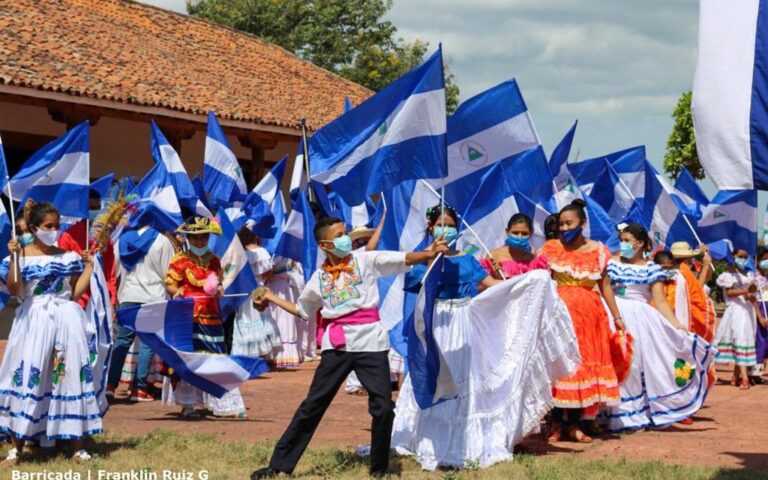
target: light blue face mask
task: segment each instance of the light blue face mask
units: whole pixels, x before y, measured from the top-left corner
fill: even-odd
[[[101,210],[89,210],[89,218],[90,222],[94,222],[99,215],[101,214]]]
[[[759,268],[762,270],[768,270],[768,259],[764,260],[761,260],[759,264]]]
[[[330,251],[333,255],[339,258],[344,258],[348,256],[351,252],[353,247],[352,245],[352,241],[348,234],[343,236],[333,239],[334,249]]]
[[[201,247],[197,247],[190,244],[189,247],[189,251],[195,255],[199,257],[203,257],[209,251],[209,247],[207,246]]]
[[[637,250],[632,248],[632,244],[628,242],[620,242],[619,249],[620,256],[625,259],[629,259],[633,258],[637,251]]]
[[[734,259],[735,264],[741,269],[744,269],[747,265],[750,259],[746,258],[742,258],[738,257]]]
[[[436,226],[433,230],[433,234],[436,239],[441,238],[450,243],[454,241],[458,236],[458,232],[456,227],[452,227]]]
[[[512,235],[508,235],[506,242],[507,246],[511,248],[521,250],[530,253],[531,251],[530,237]]]
[[[19,237],[19,242],[22,247],[26,247],[34,242],[34,236],[30,233],[25,233],[20,236]]]

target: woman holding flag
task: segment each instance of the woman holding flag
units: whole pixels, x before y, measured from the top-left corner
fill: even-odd
[[[93,266],[91,253],[86,251],[83,255],[64,251],[55,246],[61,234],[59,212],[52,204],[45,202],[37,204],[30,200],[24,207],[24,217],[35,238],[32,244],[22,248],[15,237],[8,246],[11,256],[4,259],[0,265],[0,275],[6,282],[10,292],[22,301],[16,313],[0,369],[0,430],[11,436],[13,447],[5,458],[4,465],[14,466],[20,461],[24,441],[44,438],[51,440],[70,440],[74,453],[72,459],[79,462],[88,461],[91,457],[83,448],[84,437],[103,432],[102,417],[95,391],[94,378],[85,328],[88,321],[85,313],[76,302],[89,288]]]
[[[208,244],[210,234],[221,235],[221,226],[213,219],[206,217],[194,217],[179,228],[178,232],[186,235],[189,243],[189,250],[178,254],[172,260],[165,281],[169,295],[174,298],[194,298],[193,325],[193,344],[196,351],[225,354],[226,349],[223,325],[217,301],[223,294],[220,259],[209,250]],[[216,417],[234,417],[238,419],[246,419],[245,407],[242,397],[238,389],[231,390],[221,398],[217,398],[200,390],[183,380],[173,382],[166,378],[163,388],[163,401],[167,404],[182,404],[182,417],[189,419],[197,419],[202,414],[193,407],[204,404]]]
[[[416,315],[420,315],[419,309],[431,310],[431,336],[438,352],[426,354],[422,363],[427,364],[430,358],[441,358],[435,380],[423,374],[430,369],[419,364],[409,345],[409,372],[397,402],[392,444],[399,453],[414,455],[423,468],[434,471],[439,466],[462,467],[475,462],[482,468],[512,458],[514,446],[538,426],[541,419],[550,409],[552,381],[576,371],[578,353],[575,338],[565,306],[557,298],[547,270],[523,274],[521,266],[516,278],[505,282],[492,276],[473,256],[451,249],[441,261],[429,268],[417,266],[406,276],[405,288],[412,291],[421,291],[419,299],[427,297],[423,283],[435,284],[433,275],[439,277],[434,306],[417,300]],[[428,232],[436,241],[442,239],[451,244],[457,237],[457,214],[449,207],[436,206],[428,211]],[[515,247],[522,246],[531,234],[524,217],[514,217],[510,227],[517,233]],[[416,317],[407,335],[420,335]],[[529,257],[520,260],[533,268]],[[487,289],[478,295],[479,286]],[[517,221],[522,221],[520,230]]]
[[[584,200],[576,199],[559,212],[559,239],[548,240],[539,251],[547,258],[553,279],[558,283],[558,292],[570,312],[581,358],[581,366],[575,374],[556,382],[553,392],[555,408],[552,418],[553,423],[549,436],[550,443],[560,441],[565,433],[569,439],[582,443],[591,443],[592,439],[580,429],[580,420],[585,410],[589,417],[594,418],[600,405],[617,405],[620,401],[618,381],[612,361],[609,343],[610,334],[609,319],[602,302],[604,300],[613,316],[616,329],[623,332],[624,326],[606,272],[607,263],[611,256],[606,246],[599,242],[584,238],[583,229],[587,221]]]

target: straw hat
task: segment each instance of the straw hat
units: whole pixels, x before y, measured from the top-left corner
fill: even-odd
[[[362,225],[363,226],[358,226],[354,227],[352,231],[349,234],[351,240],[354,241],[362,238],[371,237],[375,230]]]
[[[193,217],[177,229],[177,233],[181,233],[189,235],[209,234],[220,235],[222,234],[222,229],[218,222],[214,219],[206,217]]]
[[[674,242],[671,246],[670,251],[674,258],[691,258],[697,256],[702,252],[698,249],[692,249],[688,243],[684,241]]]

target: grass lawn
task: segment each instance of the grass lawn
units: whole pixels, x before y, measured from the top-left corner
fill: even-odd
[[[207,480],[199,472],[205,469],[209,480],[247,479],[251,471],[266,464],[274,444],[268,443],[222,442],[218,437],[210,435],[186,435],[165,431],[157,431],[145,436],[132,438],[111,434],[101,435],[92,440],[89,449],[94,458],[88,465],[77,464],[63,456],[41,451],[32,454],[9,475],[0,471],[1,479],[56,480],[59,473],[80,472],[80,478],[96,480],[131,479],[130,476],[111,476],[106,473],[145,472],[134,479]],[[517,455],[514,462],[499,464],[487,469],[479,470],[469,465],[467,469],[435,472],[422,472],[416,462],[409,458],[394,457],[390,469],[404,479],[475,479],[596,480],[678,479],[693,480],[751,480],[768,479],[768,475],[755,471],[667,465],[657,461],[633,462],[622,459],[612,460],[586,460],[577,455],[559,456],[541,456]],[[307,451],[295,473],[298,478],[311,478],[354,479],[367,477],[367,459],[358,458],[352,449],[322,448]],[[147,472],[156,472],[157,476],[152,476]],[[39,476],[43,472],[47,472],[47,476]]]

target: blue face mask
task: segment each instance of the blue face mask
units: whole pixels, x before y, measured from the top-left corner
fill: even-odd
[[[741,269],[744,269],[747,265],[750,259],[746,258],[738,258],[738,257],[734,259],[735,264]]]
[[[530,238],[528,237],[512,235],[508,235],[506,241],[506,245],[511,248],[521,250],[530,253],[531,251]]]
[[[636,249],[633,249],[631,244],[628,242],[620,242],[619,249],[620,256],[626,259],[631,259],[637,253]]]
[[[761,260],[759,264],[759,268],[762,270],[768,270],[768,260]]]
[[[436,226],[433,230],[433,234],[436,239],[441,238],[450,243],[458,237],[458,232],[456,227],[450,227]]]
[[[195,255],[199,257],[203,257],[209,250],[208,246],[201,247],[197,247],[192,245],[189,245],[189,251]]]
[[[99,215],[101,214],[101,210],[89,210],[89,218],[90,222],[94,222]]]
[[[580,225],[575,228],[568,230],[560,231],[560,236],[564,243],[569,244],[573,243],[581,236],[583,227]]]
[[[351,253],[352,249],[352,243],[351,238],[347,235],[346,235],[333,239],[334,249],[330,251],[333,255],[339,258],[345,258]]]
[[[19,242],[22,247],[25,247],[33,243],[34,239],[34,236],[30,233],[25,233],[20,236],[19,237]]]

